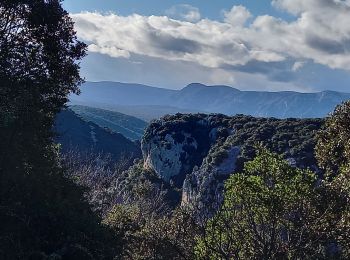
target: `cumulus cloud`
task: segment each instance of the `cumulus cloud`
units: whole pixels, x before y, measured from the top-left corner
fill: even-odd
[[[350,5],[350,1],[348,0],[273,0],[272,5],[276,7],[286,11],[292,14],[297,15],[301,14],[307,11],[308,12],[319,12],[319,11],[323,12],[327,10],[332,11],[332,12],[338,9],[339,10],[343,8],[344,7],[349,7]]]
[[[201,65],[213,68],[219,68],[225,65],[242,65],[251,60],[274,61],[280,61],[284,59],[283,54],[270,50],[252,46],[247,40],[248,38],[243,35],[249,33],[249,29],[242,27],[236,27],[231,24],[204,19],[194,23],[178,20],[171,19],[165,16],[143,16],[135,14],[130,16],[119,16],[115,14],[104,15],[99,13],[92,13],[86,12],[72,15],[76,23],[76,28],[78,32],[78,36],[84,40],[90,42],[104,50],[114,47],[118,50],[124,50],[126,52],[171,60],[178,60],[195,62]]]
[[[175,19],[182,19],[186,21],[192,22],[196,22],[200,20],[201,19],[201,15],[199,9],[190,5],[186,4],[181,4],[179,5],[175,5],[173,6],[165,12],[167,16],[168,16]]]
[[[246,23],[248,19],[252,17],[251,13],[245,7],[240,5],[241,6],[233,6],[231,10],[229,11],[223,11],[224,13],[224,17],[225,17],[224,21],[233,25],[234,26],[242,26]]]
[[[270,63],[294,61],[294,65],[290,66],[287,70],[297,72],[303,65],[299,60],[307,60],[336,69],[350,70],[350,15],[350,0],[273,0],[271,5],[295,15],[295,20],[289,21],[267,15],[258,16],[253,18],[250,12],[243,6],[235,6],[230,10],[224,11],[224,21],[216,21],[208,19],[201,19],[198,9],[186,5],[181,7],[177,6],[167,12],[167,16],[144,16],[135,14],[127,16],[86,12],[72,15],[80,38],[90,43],[89,51],[106,54],[112,57],[123,57],[128,58],[131,54],[142,55],[172,61],[179,61],[192,62],[209,68],[232,69],[253,64],[264,64],[268,70]]]

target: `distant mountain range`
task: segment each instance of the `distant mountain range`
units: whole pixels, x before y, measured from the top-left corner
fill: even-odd
[[[325,91],[317,93],[301,93],[288,91],[280,92],[243,91],[227,86],[207,86],[202,84],[196,83],[191,84],[180,90],[172,90],[137,84],[132,84],[112,82],[87,82],[81,88],[81,96],[71,95],[71,104],[80,104],[117,111],[149,121],[150,119],[157,118],[165,114],[205,112],[203,113],[222,113],[228,115],[242,114],[263,117],[290,118],[290,117],[301,118],[323,117],[330,113],[340,102],[350,99],[350,94],[331,91]]]
[[[109,154],[116,160],[123,156],[138,158],[141,154],[140,145],[138,142],[134,142],[128,139],[121,134],[112,132],[111,130],[103,128],[92,122],[85,120],[70,109],[65,109],[58,114],[55,124],[54,129],[57,134],[56,142],[61,144],[62,152],[66,152],[72,149],[75,151],[84,152],[82,153],[89,152],[96,154]]]

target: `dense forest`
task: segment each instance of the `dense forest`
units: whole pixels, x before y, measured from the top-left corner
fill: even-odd
[[[143,138],[143,150],[147,151],[149,140],[156,140],[165,150],[172,151],[185,142],[187,151],[200,146],[204,152],[187,161],[199,163],[180,171],[188,174],[205,173],[205,169],[229,159],[233,147],[240,146],[235,172],[222,178],[222,200],[209,211],[204,210],[201,203],[180,203],[181,186],[179,180],[160,176],[145,158],[131,162],[129,158],[111,158],[100,155],[60,150],[53,127],[56,117],[65,107],[70,93],[78,93],[83,80],[80,75],[80,61],[86,54],[86,45],[78,40],[71,19],[58,0],[1,0],[0,5],[0,135],[2,140],[0,144],[0,259],[350,259],[350,253],[350,101],[340,104],[327,119],[287,120],[265,119],[241,116],[229,117],[217,115],[202,123],[206,115],[174,115],[151,123]],[[210,141],[215,134],[215,143]],[[185,161],[189,158],[178,156]],[[201,168],[200,160],[205,162]],[[182,176],[183,183],[187,176]]]

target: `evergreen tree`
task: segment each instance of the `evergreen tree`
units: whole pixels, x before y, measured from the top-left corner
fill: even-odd
[[[202,235],[198,239],[196,253],[199,259],[322,259],[331,256],[336,256],[337,250],[330,250],[331,233],[328,225],[324,222],[326,211],[319,211],[318,206],[322,201],[317,191],[315,174],[307,170],[301,170],[291,166],[279,156],[262,149],[253,161],[245,164],[243,173],[232,175],[225,185],[225,196],[222,208],[207,224]]]
[[[332,231],[336,237],[337,243],[343,248],[343,253],[347,259],[350,257],[350,175],[350,100],[337,106],[332,114],[327,118],[325,127],[318,135],[318,141],[315,150],[316,155],[320,167],[324,170],[326,178],[325,183],[327,188],[324,195],[323,193],[324,201],[327,201],[328,207],[329,217],[327,221],[334,226]]]
[[[0,0],[0,7],[0,185],[0,259],[40,259],[50,255],[60,256],[67,259],[87,259],[114,255],[106,241],[113,239],[101,225],[98,216],[94,215],[82,195],[82,190],[65,178],[57,159],[57,150],[53,142],[52,126],[56,115],[65,104],[69,93],[78,93],[78,86],[83,82],[79,74],[79,61],[85,54],[86,45],[77,40],[72,21],[67,12],[63,9],[59,0]]]
[[[345,167],[349,166],[350,162],[350,100],[342,104],[337,106],[331,116],[327,118],[325,128],[319,133],[318,137],[318,141],[315,149],[318,162],[320,167],[325,171],[327,176],[332,177],[338,175],[340,170]]]

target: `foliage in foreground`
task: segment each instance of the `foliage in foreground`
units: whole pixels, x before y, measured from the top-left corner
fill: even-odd
[[[333,211],[333,215],[330,217],[337,219],[338,221],[332,231],[336,237],[349,259],[350,255],[350,100],[337,106],[333,113],[326,121],[326,126],[323,130],[319,132],[319,137],[315,152],[321,168],[325,171],[328,195],[324,197],[325,202],[332,205]]]
[[[0,5],[0,132],[1,139],[0,146],[0,259],[43,259],[50,257],[68,259],[90,259],[116,256],[119,244],[113,242],[114,236],[107,227],[100,224],[101,220],[92,210],[84,198],[82,189],[64,176],[64,170],[58,163],[57,150],[53,143],[52,125],[56,115],[67,101],[69,92],[79,93],[78,87],[83,81],[79,74],[79,62],[85,54],[85,44],[77,40],[72,21],[67,12],[63,9],[59,0],[1,0]]]
[[[316,148],[316,156],[319,163],[320,167],[324,169],[329,177],[333,177],[338,175],[340,171],[341,172],[350,171],[348,170],[350,163],[350,100],[342,104],[337,106],[331,117],[326,120],[326,124],[325,129],[319,132],[318,137],[318,142]]]
[[[207,223],[204,234],[198,237],[198,243],[196,249],[197,256],[202,259],[324,259],[328,257],[344,257],[346,253],[341,247],[341,243],[333,231],[342,216],[334,214],[334,205],[329,203],[323,193],[331,194],[326,191],[327,187],[322,183],[317,183],[315,174],[307,170],[301,170],[291,166],[279,156],[262,149],[257,157],[252,161],[246,164],[242,173],[233,175],[226,183],[226,189],[224,203],[221,210]]]
[[[96,211],[100,213],[103,218],[102,224],[110,228],[116,238],[114,246],[119,250],[118,258],[127,259],[193,259],[194,255],[193,247],[195,243],[194,236],[198,230],[193,213],[183,208],[174,209],[169,201],[169,195],[164,189],[163,182],[150,172],[144,172],[139,162],[134,162],[135,164],[127,170],[128,160],[122,159],[113,166],[109,161],[108,157],[95,157],[91,154],[82,155],[73,151],[69,154],[64,155],[61,162],[67,169],[66,173],[71,179],[87,188],[85,195]]]
[[[191,212],[187,212],[185,209],[179,208],[170,213],[159,215],[153,214],[138,205],[118,205],[111,210],[105,220],[104,223],[111,227],[121,237],[123,237],[123,245],[126,245],[123,249],[122,258],[127,259],[194,259],[194,249],[195,242],[194,237],[197,232],[197,227]]]

